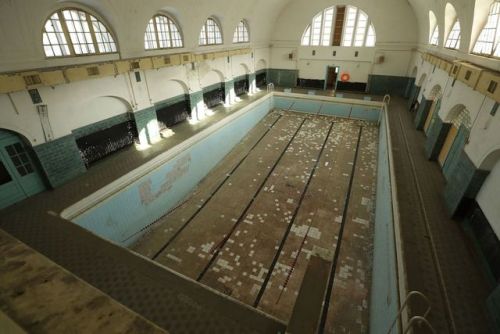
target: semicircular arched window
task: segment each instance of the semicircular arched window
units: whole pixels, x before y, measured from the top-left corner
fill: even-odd
[[[146,50],[156,49],[179,48],[183,48],[183,42],[180,30],[174,20],[169,16],[158,14],[153,17],[149,22],[145,34],[144,41]]]
[[[57,11],[51,15],[45,24],[43,32],[43,45],[46,57],[59,57],[98,54],[117,53],[117,48],[113,37],[106,26],[94,16],[80,9],[66,8]]]
[[[326,9],[314,16],[310,25],[308,25],[302,37],[301,45],[308,46],[321,46],[374,47],[376,40],[375,29],[367,14],[358,8],[353,6],[333,6]]]
[[[243,20],[238,23],[238,24],[234,33],[233,39],[233,43],[248,43],[249,41],[249,31],[247,23]]]
[[[500,2],[497,1],[491,5],[487,21],[480,34],[475,44],[472,53],[481,55],[488,56],[500,57]]]
[[[208,18],[202,27],[199,38],[199,46],[209,45],[213,45],[222,44],[223,42],[222,38],[221,29],[217,21],[212,18]]]

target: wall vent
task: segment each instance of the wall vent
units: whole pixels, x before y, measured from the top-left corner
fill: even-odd
[[[495,81],[491,80],[488,87],[487,91],[492,94],[494,94],[497,88],[498,83]]]
[[[163,58],[164,60],[164,64],[168,65],[172,63],[171,62],[170,57],[165,57]]]
[[[87,72],[88,76],[95,76],[100,74],[99,69],[97,66],[93,66],[91,67],[87,67]]]
[[[458,65],[455,65],[452,72],[453,74],[457,74],[459,67]]]
[[[33,74],[35,75],[29,75],[23,76],[24,81],[27,86],[37,85],[42,83],[40,76],[37,74]]]
[[[189,62],[190,58],[189,59],[189,55],[183,55],[183,61],[185,62]]]
[[[138,61],[135,61],[130,63],[131,65],[131,69],[133,70],[140,69],[140,63]]]

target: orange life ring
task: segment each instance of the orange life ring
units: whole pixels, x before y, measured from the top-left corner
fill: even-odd
[[[342,82],[346,82],[350,80],[350,75],[347,73],[343,73],[341,76],[341,80]]]

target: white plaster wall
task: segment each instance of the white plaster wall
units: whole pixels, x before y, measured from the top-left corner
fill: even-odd
[[[375,48],[321,47],[323,46],[309,47],[300,46],[301,37],[305,29],[315,15],[324,9],[333,5],[343,5],[347,3],[340,1],[314,0],[297,0],[289,3],[278,18],[272,39],[272,45],[271,68],[286,69],[298,69],[300,78],[313,79],[325,79],[327,66],[339,66],[341,71],[350,73],[352,82],[367,82],[369,74],[401,76],[406,76],[412,56],[411,48],[417,41],[415,16],[407,3],[396,0],[367,1],[363,0],[351,0],[348,4],[358,7],[367,13],[376,30],[377,43]],[[386,61],[377,65],[375,59],[383,55]],[[294,53],[294,59],[290,60],[288,54]],[[355,51],[359,52],[358,57],[354,57]],[[312,50],[316,50],[316,55],[312,56]],[[336,57],[332,52],[336,50]]]
[[[131,111],[131,106],[125,101],[116,97],[103,96],[88,100],[75,106],[73,117],[67,118],[71,128],[75,128],[82,124],[91,124],[115,116],[121,115]]]
[[[490,113],[494,105],[494,101],[489,98],[484,98],[479,109],[470,115],[473,122],[469,142],[465,147],[465,151],[477,167],[480,167],[487,156],[496,150],[500,150],[500,115],[497,111],[497,115],[492,117]],[[499,187],[496,191],[500,191]]]
[[[43,130],[40,124],[40,120],[35,106],[31,102],[28,92],[24,91],[11,94],[12,103],[7,94],[0,94],[0,128],[11,130],[22,135],[34,145],[44,142]]]
[[[150,0],[146,1],[126,0],[80,0],[76,2],[52,0],[26,0],[20,1],[6,0],[0,2],[0,45],[7,46],[0,49],[0,72],[30,69],[125,58],[189,51],[205,51],[230,47],[267,46],[275,23],[275,18],[289,0],[255,0],[251,1],[239,0]],[[43,27],[46,19],[56,10],[63,7],[79,7],[102,19],[113,33],[119,48],[119,54],[103,56],[89,56],[73,58],[45,58],[41,42]],[[144,50],[144,32],[151,17],[160,12],[167,12],[175,18],[179,25],[184,38],[184,48],[179,49],[148,51]],[[201,27],[209,16],[213,16],[221,23],[224,45],[198,47],[198,40]],[[250,27],[250,44],[232,44],[235,28],[241,19],[245,19]]]
[[[478,203],[489,222],[496,234],[500,239],[500,199],[499,195],[500,185],[500,161],[498,161],[487,178],[476,198]]]
[[[188,81],[186,69],[184,66],[176,66],[174,67],[170,67],[146,71],[145,78],[147,81],[152,103],[156,103],[160,101],[184,94],[188,94]]]

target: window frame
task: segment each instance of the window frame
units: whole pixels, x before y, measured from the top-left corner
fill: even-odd
[[[244,19],[243,19],[239,21],[234,32],[233,37],[233,44],[239,44],[250,43],[250,31],[249,26],[246,20]],[[239,28],[240,24],[243,24],[244,28],[245,30],[246,28],[247,40],[244,40],[240,41],[239,39],[240,35],[239,32]],[[234,39],[234,35],[237,35],[237,40],[235,41]]]
[[[41,33],[42,33],[42,49],[46,59],[54,59],[76,57],[82,57],[106,55],[119,54],[119,47],[115,33],[101,16],[97,14],[93,11],[86,8],[72,6],[70,7],[63,7],[51,12],[49,16],[44,21]],[[85,13],[85,20],[88,25],[93,47],[95,52],[90,53],[75,53],[75,46],[71,38],[67,23],[63,13],[65,11],[75,11]],[[57,18],[61,26],[62,33],[66,41],[67,44],[60,43],[59,39],[57,46],[61,48],[61,51],[66,44],[69,54],[65,55],[63,51],[61,55],[48,56],[45,51],[45,47],[48,46],[52,48],[53,44],[44,44],[44,36],[48,33],[45,28],[47,24],[52,18],[52,17],[57,14]],[[97,41],[96,32],[92,23],[92,16],[99,23],[103,25],[107,33],[111,36],[112,42],[106,42],[107,43],[114,44],[115,51],[105,52],[101,52],[99,48],[99,42]]]
[[[451,27],[451,29],[446,39],[444,46],[446,49],[455,50],[459,50],[461,42],[461,40],[462,34],[461,36],[462,31],[460,22],[458,18],[456,18],[453,23]],[[453,32],[454,34],[454,29],[457,24],[458,24],[458,35],[456,39],[451,39]],[[450,41],[450,46],[447,45]],[[452,43],[455,47],[451,46]]]
[[[429,45],[435,46],[439,46],[439,26],[440,25],[436,24],[433,29],[432,32],[429,37]],[[437,32],[437,36],[435,44],[433,42],[434,36]]]
[[[224,37],[222,31],[222,27],[218,20],[214,17],[210,15],[205,21],[200,31],[199,37],[198,46],[206,46],[223,45],[224,43]],[[215,24],[215,25],[218,29],[221,38],[221,42],[217,44],[216,31],[215,29],[214,31],[214,43],[210,43],[209,40],[209,34],[208,23],[211,19]],[[204,38],[205,42],[205,44],[200,44],[202,31],[204,30],[205,34]]]
[[[145,51],[163,50],[174,49],[179,49],[184,48],[184,37],[181,29],[177,21],[170,14],[164,13],[158,13],[153,15],[149,21],[146,27],[146,31],[144,33],[144,47]],[[160,17],[164,17],[167,19],[167,23],[169,27],[168,34],[170,44],[173,45],[174,38],[173,37],[172,31],[170,28],[170,21],[176,28],[180,38],[180,42],[181,46],[177,46],[163,47],[160,46],[160,35],[158,31],[158,27],[157,18]],[[147,43],[146,37],[148,33],[148,28],[150,24],[151,20],[153,20],[154,32],[156,47],[150,48],[146,48],[146,41]]]
[[[342,24],[342,33],[340,47],[356,47],[360,48],[365,47],[375,47],[376,41],[376,31],[373,25],[373,23],[368,14],[358,7],[349,5],[346,5],[344,17]],[[305,28],[300,40],[300,46],[326,47],[331,47],[333,43],[333,39],[335,34],[335,30],[338,11],[338,6],[330,6],[313,16],[310,23]],[[349,9],[355,10],[354,24],[352,36],[349,46],[345,45],[345,36]],[[325,36],[325,24],[326,12],[332,9],[332,24],[329,36]],[[314,22],[319,16],[320,22],[319,41],[317,45],[313,44],[314,30]],[[373,29],[375,45],[367,45],[369,28]],[[358,29],[359,19],[362,15],[366,16],[366,24],[362,32]],[[362,36],[362,46],[354,46],[354,45],[358,31],[363,34]],[[324,45],[325,38],[328,37],[328,45]]]
[[[500,1],[495,1],[490,6],[486,20],[471,50],[471,54],[484,57],[497,59],[500,58]],[[497,21],[496,28],[487,28],[494,30],[495,34],[494,33],[494,38],[492,42],[486,41],[480,41],[481,36],[489,21],[492,15],[497,15]],[[492,48],[490,53],[483,53],[474,51],[478,43],[492,43]],[[495,5],[497,10],[494,14],[493,12]]]

